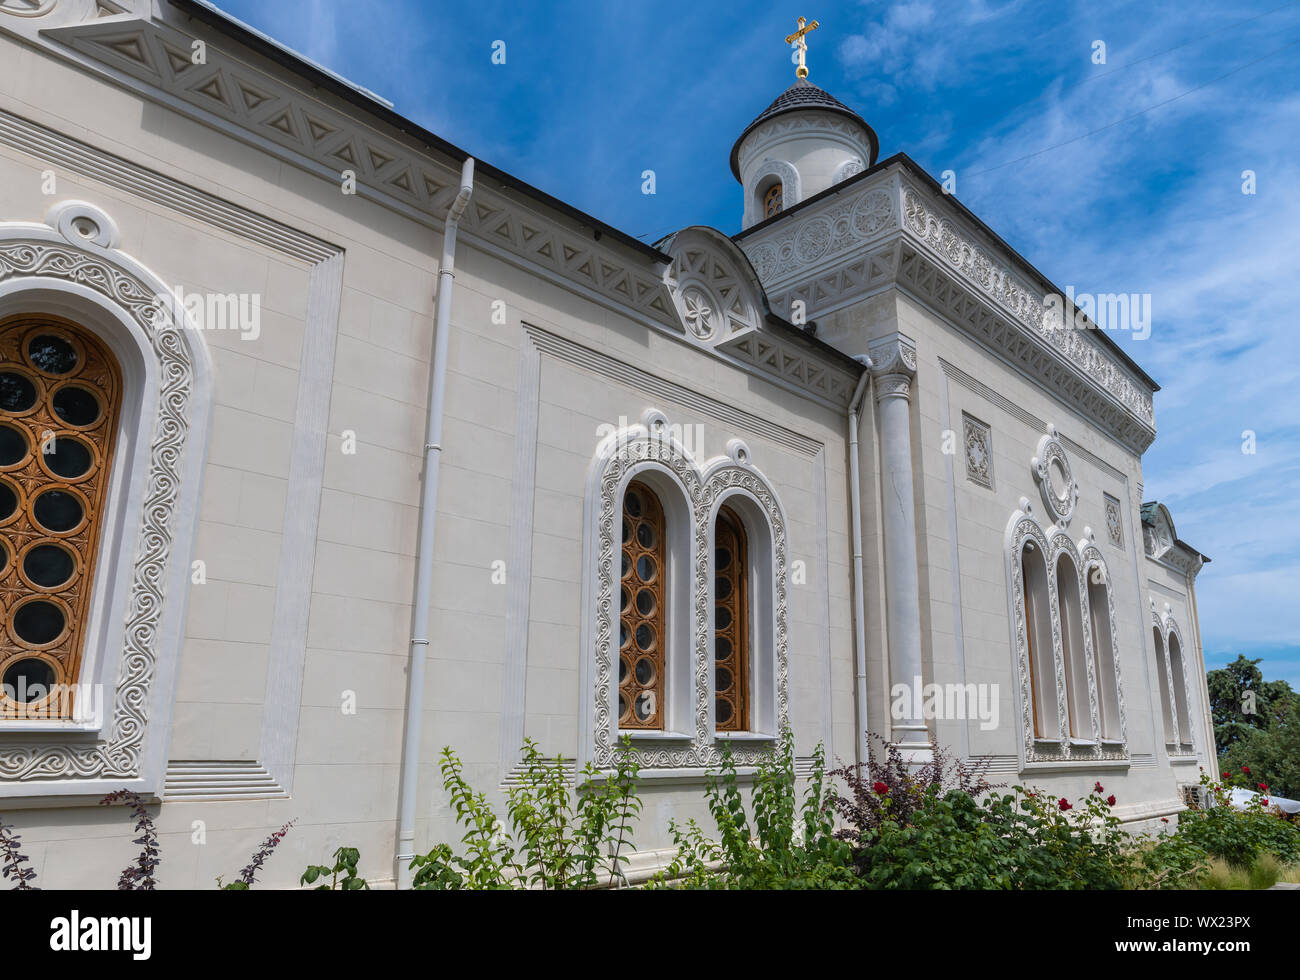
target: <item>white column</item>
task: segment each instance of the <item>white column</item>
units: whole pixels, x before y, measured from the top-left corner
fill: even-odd
[[[920,607],[910,412],[911,385],[916,371],[915,343],[899,332],[873,342],[869,347],[875,396],[880,422],[881,496],[885,564],[884,571],[891,713],[891,741],[899,745],[908,762],[922,763],[933,760],[933,750],[924,718],[920,716],[922,673]],[[896,684],[906,685],[908,696],[897,700],[893,692]],[[905,702],[901,718],[894,715],[893,704]]]

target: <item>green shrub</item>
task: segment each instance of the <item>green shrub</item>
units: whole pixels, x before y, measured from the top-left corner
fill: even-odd
[[[444,843],[413,859],[413,888],[425,890],[537,888],[548,889],[584,889],[627,882],[622,870],[633,838],[633,824],[642,807],[635,788],[639,768],[629,738],[624,737],[615,772],[606,778],[589,762],[576,793],[569,788],[561,758],[545,759],[532,739],[525,740],[522,779],[506,793],[510,830],[497,818],[483,793],[475,793],[463,777],[463,765],[451,747],[444,748],[440,768],[458,820],[467,828],[462,840],[466,853],[458,856]]]
[[[809,784],[801,805],[797,798],[793,737],[787,729],[775,751],[768,753],[754,769],[752,792],[753,829],[744,806],[733,754],[725,741],[719,768],[709,772],[706,794],[718,835],[717,841],[709,840],[693,820],[683,827],[670,823],[679,854],[654,882],[660,886],[672,879],[675,886],[726,889],[842,889],[855,887],[850,846],[835,837],[833,799],[825,784],[824,752],[820,743],[815,750]]]
[[[1135,867],[1128,848],[1129,838],[1099,792],[1090,793],[1077,810],[1074,805],[1016,786],[1011,794],[990,794],[980,802],[961,789],[943,793],[934,785],[905,821],[886,819],[862,834],[854,859],[864,887],[892,889],[1116,889],[1132,885]]]

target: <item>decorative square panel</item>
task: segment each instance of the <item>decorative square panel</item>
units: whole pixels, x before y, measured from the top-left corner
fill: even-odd
[[[1105,513],[1109,542],[1116,547],[1123,547],[1123,538],[1122,519],[1119,501],[1108,494],[1103,494]]]
[[[989,425],[963,412],[963,451],[967,476],[973,482],[990,490],[993,486],[993,471],[991,441],[991,430]]]

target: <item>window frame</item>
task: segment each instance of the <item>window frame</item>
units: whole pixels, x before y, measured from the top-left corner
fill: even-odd
[[[42,224],[0,222],[0,317],[21,313],[64,316],[95,335],[115,355],[124,380],[116,457],[99,554],[80,680],[96,691],[69,720],[3,721],[0,733],[23,732],[22,742],[0,742],[0,797],[18,805],[25,800],[77,803],[123,787],[141,793],[161,793],[190,584],[190,569],[213,406],[213,366],[205,340],[167,283],[119,248],[117,225],[100,207],[73,199],[52,206]]]
[[[732,742],[733,759],[741,770],[759,763],[772,742],[790,723],[788,548],[785,516],[776,490],[751,460],[748,446],[737,437],[727,441],[726,452],[699,464],[678,435],[684,429],[670,425],[663,413],[651,408],[633,425],[603,426],[589,470],[584,506],[583,615],[581,621],[580,689],[595,693],[589,709],[580,712],[577,766],[591,763],[605,772],[616,768],[621,736],[629,735],[645,773],[660,776],[698,774],[722,761],[720,739]],[[670,526],[668,564],[673,594],[667,611],[673,643],[668,649],[669,714],[663,731],[619,730],[616,715],[618,579],[613,578],[621,558],[622,492],[633,478],[646,482],[658,493]],[[713,519],[724,500],[738,511],[746,530],[750,552],[752,647],[766,654],[766,662],[752,656],[750,732],[718,733],[714,725],[712,661],[712,566]],[[756,577],[764,582],[764,588],[754,588]]]

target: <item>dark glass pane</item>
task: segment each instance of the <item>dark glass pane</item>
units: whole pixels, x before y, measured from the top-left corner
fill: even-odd
[[[41,700],[48,695],[55,680],[54,670],[49,664],[40,660],[30,658],[15,662],[4,673],[5,694],[22,703],[29,703]]]
[[[622,539],[625,544],[631,539],[631,525],[625,518],[622,523]]]
[[[731,552],[726,548],[718,548],[715,553],[715,567],[719,570],[727,569],[731,563]]]
[[[637,595],[636,601],[638,612],[643,616],[649,617],[654,611],[656,604],[654,595],[650,590],[642,589]]]
[[[730,610],[723,606],[718,606],[716,609],[716,625],[717,629],[725,629],[729,627],[732,621],[732,616]]]
[[[50,642],[56,638],[63,632],[65,620],[62,611],[52,603],[42,600],[37,600],[28,603],[19,608],[13,617],[13,629],[19,638],[31,644],[38,645]]]
[[[29,550],[23,559],[23,571],[31,582],[41,587],[52,588],[61,585],[71,577],[74,567],[74,560],[70,552],[61,547],[53,545],[40,545]]]
[[[619,664],[619,681],[620,685],[626,681],[629,671],[627,661],[620,657]]]
[[[728,692],[732,685],[733,677],[730,670],[723,668],[718,668],[715,673],[715,682],[716,690],[720,693]]]
[[[75,426],[86,426],[95,422],[100,417],[100,405],[96,396],[87,389],[71,384],[59,390],[52,398],[52,404],[55,411],[67,424]]]
[[[12,487],[4,483],[0,483],[0,520],[6,519],[12,515],[17,507],[18,500],[17,495]]]
[[[723,577],[718,577],[715,581],[715,589],[718,600],[723,600],[729,597],[732,591],[732,585],[730,579]]]
[[[9,559],[6,550],[0,547],[0,574],[7,568]]]
[[[654,632],[651,627],[644,623],[637,627],[636,634],[636,641],[638,646],[643,650],[650,650],[654,642]]]
[[[630,641],[631,635],[628,627],[626,623],[620,623],[620,648],[626,647]]]
[[[625,507],[626,513],[634,517],[639,517],[642,512],[642,503],[640,497],[634,492],[627,492],[625,499]]]
[[[52,473],[65,478],[72,479],[84,475],[90,468],[93,457],[87,446],[78,440],[67,436],[58,436],[42,448],[45,464]],[[45,452],[46,447],[53,451]]]
[[[638,525],[636,534],[638,543],[644,548],[649,549],[654,547],[656,539],[656,535],[653,527],[645,523]]]
[[[37,397],[36,389],[29,379],[19,374],[12,372],[2,372],[0,376],[0,410],[11,412],[18,412],[25,411],[34,405]]]
[[[719,660],[726,660],[731,656],[732,650],[732,645],[729,639],[725,637],[717,637],[715,643],[715,657]]]
[[[27,452],[27,443],[21,432],[15,427],[8,425],[0,425],[0,466],[7,466],[17,463],[24,458]]]
[[[650,720],[652,712],[651,710],[654,703],[654,699],[653,692],[642,692],[637,698],[635,704],[635,711],[637,719],[642,722],[646,722]]]
[[[733,710],[731,704],[727,701],[723,699],[716,699],[716,724],[721,725],[728,723],[731,719],[733,714]]]
[[[65,340],[59,337],[50,335],[37,335],[28,342],[28,356],[32,364],[40,370],[53,374],[65,374],[76,368],[78,359],[75,348]]]
[[[80,524],[83,518],[83,508],[77,497],[65,491],[51,490],[40,494],[36,499],[33,506],[33,513],[38,523],[48,530],[55,532],[62,532],[70,530]]]
[[[626,699],[623,695],[620,695],[618,702],[618,710],[620,719],[626,716],[628,709],[628,703]]]
[[[635,676],[638,683],[644,686],[651,684],[654,678],[654,666],[649,659],[641,658],[637,663],[635,669]]]
[[[630,603],[630,594],[627,588],[623,588],[621,591],[621,604],[620,609],[626,611]]]
[[[625,551],[622,556],[622,577],[627,577],[631,570],[631,558]]]
[[[657,565],[653,558],[647,555],[642,555],[637,561],[637,573],[640,579],[644,582],[650,582],[654,580],[657,569]]]

